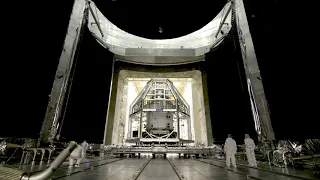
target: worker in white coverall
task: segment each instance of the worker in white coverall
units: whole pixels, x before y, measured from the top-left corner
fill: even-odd
[[[226,161],[227,167],[230,167],[230,158],[233,166],[234,167],[236,167],[235,153],[237,152],[237,147],[236,143],[234,139],[232,139],[232,135],[230,134],[229,133],[228,137],[225,142],[224,146],[224,150],[226,157]]]
[[[75,167],[79,167],[79,165],[81,162],[86,156],[86,150],[88,149],[89,145],[85,140],[84,140],[82,144],[77,146],[72,152],[70,155],[69,162],[69,167],[73,167],[74,163],[75,160],[76,162]]]
[[[254,149],[255,149],[255,145],[254,141],[250,138],[248,134],[245,134],[245,138],[244,140],[246,149],[246,153],[249,165],[253,167],[257,167],[257,163],[256,161]]]
[[[74,163],[75,160],[76,162],[75,167],[79,167],[79,165],[81,162],[83,158],[82,155],[83,157],[83,152],[82,154],[83,149],[81,145],[77,145],[77,146],[72,152],[70,155],[69,160],[69,167],[73,167]]]
[[[85,159],[86,157],[86,152],[89,147],[89,145],[86,141],[85,139],[81,145],[83,149],[82,152],[82,158]]]

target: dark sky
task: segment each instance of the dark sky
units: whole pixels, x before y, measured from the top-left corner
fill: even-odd
[[[311,26],[314,19],[311,11],[307,5],[293,3],[288,4],[273,0],[260,2],[252,0],[245,0],[246,9],[265,89],[271,112],[272,121],[277,139],[319,137],[316,124],[319,119],[317,111],[318,98],[317,87],[319,74],[316,69],[317,57],[314,44],[318,43],[316,34]],[[3,114],[1,126],[0,136],[37,137],[43,120],[54,76],[61,51],[72,7],[72,1],[56,2],[45,3],[28,2],[24,5],[14,6],[14,13],[7,13],[9,18],[4,18],[2,36],[4,49],[2,72],[3,76],[2,89],[4,89]],[[98,129],[104,126],[105,115],[107,107],[111,66],[110,62],[112,54],[104,50],[91,38],[89,33],[85,32],[80,52],[72,90],[70,96],[63,133],[68,139],[88,137],[88,140],[100,142],[104,132]],[[150,7],[146,12],[140,5],[134,10],[130,10],[131,5],[123,9],[115,3],[124,3],[120,0],[113,2],[105,1],[109,6],[103,10],[111,13],[110,18],[114,23],[119,22],[119,26],[135,34],[152,38],[170,38],[184,35],[197,29],[209,22],[217,14],[219,5],[213,7],[203,2],[195,1],[182,8],[172,8],[169,2],[146,4]],[[236,50],[233,54],[227,52],[225,57],[221,55],[224,51],[230,52],[234,49],[230,42],[218,52],[209,54],[206,58],[214,60],[216,56],[223,57],[209,63],[213,69],[208,75],[210,82],[209,92],[211,111],[211,116],[222,121],[215,121],[213,129],[215,136],[223,139],[228,131],[224,126],[232,124],[231,131],[241,137],[244,131],[252,130],[250,122],[251,115],[246,97],[246,89],[241,86],[238,68],[242,65]],[[158,34],[158,26],[164,27],[164,34]],[[148,17],[152,13],[156,14],[153,20]],[[183,14],[188,14],[188,18],[182,18]],[[224,89],[232,89],[230,93]],[[195,18],[189,18],[193,13]]]
[[[317,85],[319,74],[316,67],[318,57],[314,44],[318,43],[319,39],[313,28],[308,28],[307,24],[313,24],[316,20],[316,16],[308,1],[298,3],[295,1],[289,3],[281,1],[263,1],[245,0],[246,10],[253,39],[260,69],[264,83],[266,93],[271,111],[271,115],[273,126],[277,139],[288,139],[318,137],[320,136],[317,125],[319,118],[316,112],[318,107],[319,90]]]
[[[161,39],[165,38],[167,39],[179,37],[193,32],[201,28],[210,22],[221,10],[227,1],[228,0],[215,0],[213,5],[209,5],[207,0],[200,0],[187,2],[184,0],[158,0],[154,1],[138,0],[114,0],[116,1],[108,0],[94,0],[94,1],[104,15],[113,23],[123,30],[142,37],[153,39]],[[159,33],[159,27],[163,27],[163,33]]]

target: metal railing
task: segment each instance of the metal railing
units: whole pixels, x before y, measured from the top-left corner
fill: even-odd
[[[43,164],[43,161],[45,156],[45,152],[48,151],[48,159],[47,163],[49,164],[51,159],[52,151],[53,153],[54,149],[48,148],[27,148],[23,150],[20,162],[20,164],[27,164],[28,158],[32,152],[33,156],[32,161],[32,165],[36,164],[35,163],[35,161],[38,151],[41,151],[41,157],[40,164]]]
[[[41,172],[33,175],[23,174],[21,178],[21,180],[44,180],[50,177],[60,166],[66,159],[77,146],[77,143],[75,142],[70,142],[67,148],[62,151],[57,157],[50,165],[48,168]]]
[[[67,148],[64,149],[50,165],[48,168],[41,172],[31,175],[27,173],[20,170],[2,166],[0,166],[0,179],[13,180],[44,180],[49,178],[61,165],[71,153],[77,146],[77,143],[73,142],[70,142]],[[42,152],[42,156],[44,156],[44,151],[48,149],[44,148],[29,148],[28,147],[29,151],[34,151],[35,153],[40,149]]]

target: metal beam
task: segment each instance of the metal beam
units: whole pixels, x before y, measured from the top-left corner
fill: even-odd
[[[100,23],[97,18],[92,9],[90,4],[91,2],[92,1],[88,1],[88,7],[94,19],[95,23],[96,23],[103,39],[104,35],[101,28]]]
[[[139,133],[140,135],[139,134],[140,138],[143,138],[142,134],[143,136],[142,132],[143,126],[143,106],[142,108],[143,104],[144,103],[141,103],[141,107],[140,120],[140,125],[139,123],[140,127],[139,125],[140,129],[139,127],[140,131]]]
[[[221,21],[218,29],[215,36],[217,38],[218,35],[223,25],[231,10],[233,6],[234,1],[232,0],[230,5],[227,11],[227,12]]]
[[[113,83],[114,75],[114,68],[115,62],[118,60],[114,59],[113,60],[111,74],[110,86],[109,91],[108,106],[107,111],[105,124],[104,135],[103,140],[103,144],[106,145],[107,138],[106,140],[107,133],[107,129],[109,118],[108,120],[109,115],[110,107],[112,92],[112,88],[114,81]]]
[[[256,127],[256,130],[259,135],[260,140],[274,140],[275,137],[271,123],[269,111],[268,111],[266,101],[263,84],[261,79],[259,67],[257,61],[253,43],[252,38],[250,32],[245,10],[243,0],[235,0],[234,7],[236,22],[236,24],[239,40],[242,56],[245,71],[248,85],[248,89],[251,97],[251,105],[253,110],[253,114]]]
[[[177,125],[177,139],[180,139],[180,122],[179,115],[179,111],[178,98],[176,101],[177,112],[176,110]]]
[[[85,0],[74,0],[73,10],[70,19],[68,28],[58,66],[54,80],[47,109],[45,116],[40,133],[39,143],[52,142],[56,135],[58,129],[61,111],[63,104],[65,94],[70,76],[71,69],[73,65],[76,50],[77,50],[82,28],[86,25],[87,21],[87,16],[86,18],[87,10],[87,5]]]

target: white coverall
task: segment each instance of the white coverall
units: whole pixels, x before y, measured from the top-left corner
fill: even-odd
[[[249,165],[253,167],[257,167],[257,163],[256,161],[254,149],[255,149],[255,144],[253,140],[249,137],[247,137],[247,139],[246,137],[244,141],[245,143],[246,149],[246,153]]]
[[[235,168],[236,166],[235,154],[237,151],[237,146],[235,140],[231,138],[227,138],[225,142],[224,149],[224,151],[226,155],[226,161],[227,167],[230,167],[230,158],[232,163],[232,164]]]
[[[89,146],[89,145],[85,140],[81,145],[83,149],[82,152],[82,157],[83,159],[86,158],[86,152]]]
[[[70,155],[69,163],[69,167],[72,167],[74,164],[74,160],[76,160],[76,164],[75,167],[79,167],[79,165],[81,162],[83,158],[83,152],[82,154],[83,148],[81,145],[78,145],[72,152]]]

